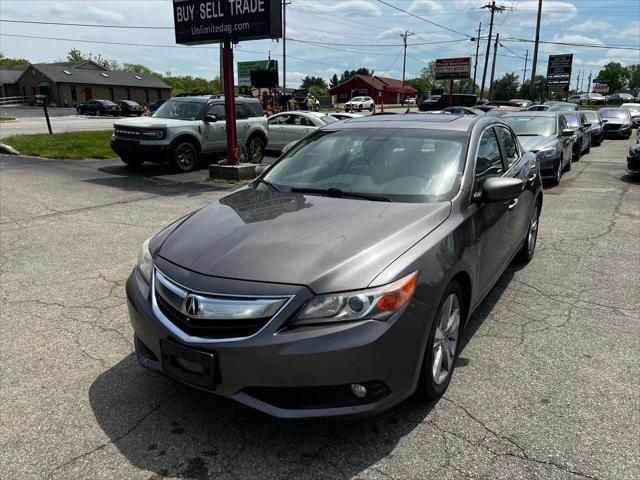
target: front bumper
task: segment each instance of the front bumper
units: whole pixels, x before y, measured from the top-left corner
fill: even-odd
[[[158,258],[163,273],[184,285],[189,282],[199,285],[209,284],[207,291],[215,291],[221,294],[246,294],[247,288],[259,296],[275,288],[271,295],[281,295],[286,287],[293,296],[291,301],[269,321],[265,327],[253,336],[231,340],[197,339],[176,331],[176,327],[158,310],[153,291],[135,268],[126,285],[130,318],[135,333],[137,359],[142,366],[162,372],[160,341],[165,341],[214,355],[216,367],[215,388],[208,391],[234,400],[265,413],[282,418],[304,418],[374,414],[385,410],[409,397],[415,390],[432,317],[431,308],[416,299],[386,323],[372,320],[328,326],[286,329],[287,320],[314,294],[305,287],[264,284],[218,279],[182,271]],[[368,387],[368,395],[360,400],[351,393],[351,384],[362,384]]]
[[[627,169],[629,173],[636,174],[640,174],[640,147],[631,147],[629,153],[627,157]]]
[[[605,125],[604,134],[607,137],[626,137],[631,136],[632,126],[630,125],[626,127],[615,125],[615,128],[608,128]]]
[[[556,177],[556,173],[559,167],[559,162],[561,161],[559,157],[550,157],[550,158],[538,156],[538,160],[540,167],[540,174],[543,179],[552,179]]]
[[[147,161],[161,163],[169,160],[171,151],[171,145],[158,142],[148,142],[130,139],[124,139],[113,136],[111,138],[111,149],[120,156],[134,156],[138,158],[143,158]]]

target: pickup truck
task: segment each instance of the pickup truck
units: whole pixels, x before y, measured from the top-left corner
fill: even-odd
[[[203,157],[223,154],[227,148],[225,116],[224,96],[208,96],[175,97],[167,101],[150,117],[123,119],[115,122],[111,143],[112,150],[119,155],[123,162],[132,167],[136,167],[147,161],[156,163],[171,162],[178,171],[187,172],[196,169]],[[236,120],[237,142],[239,147],[247,146],[245,152],[251,152],[252,161],[259,163],[263,156],[268,140],[268,124],[259,101],[252,97],[236,97]]]

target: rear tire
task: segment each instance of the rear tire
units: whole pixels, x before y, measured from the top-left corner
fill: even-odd
[[[121,156],[121,161],[127,165],[129,167],[135,168],[141,166],[144,162],[144,160],[139,158],[135,158],[127,156]]]
[[[189,172],[194,170],[198,167],[199,157],[198,151],[194,144],[190,142],[185,141],[177,144],[173,150],[173,164],[180,172]]]
[[[584,152],[584,154],[589,154],[591,149],[591,142],[589,142],[589,144],[587,148]]]
[[[555,176],[550,180],[550,184],[553,186],[558,186],[561,180],[562,173],[563,169],[562,166],[562,159],[560,159],[558,163],[558,166],[556,170]]]
[[[358,111],[361,112],[363,111],[363,108],[362,104],[358,107]]]
[[[523,246],[516,256],[516,262],[524,264],[529,263],[535,254],[535,249],[537,242],[538,231],[540,211],[540,202],[537,201],[532,213],[528,229]]]
[[[451,380],[458,354],[465,311],[463,291],[456,281],[452,281],[447,287],[443,295],[429,333],[423,359],[418,385],[416,391],[416,396],[421,399],[431,401],[439,399],[445,392]]]

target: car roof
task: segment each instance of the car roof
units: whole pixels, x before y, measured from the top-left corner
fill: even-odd
[[[171,100],[179,102],[205,103],[211,100],[215,100],[224,101],[224,95],[199,95],[197,96],[171,97]],[[235,96],[235,103],[253,103],[258,102],[258,99],[254,97],[244,96]]]
[[[519,116],[532,117],[556,117],[565,112],[557,111],[519,111],[515,112],[509,112],[504,114],[503,117],[515,117]]]
[[[346,120],[324,127],[325,129],[362,128],[393,128],[394,126],[400,128],[414,128],[434,130],[442,130],[460,132],[469,132],[479,122],[504,123],[494,119],[493,120],[483,116],[477,116],[446,114],[422,113],[414,113],[379,115],[374,115]]]
[[[622,107],[635,106],[640,107],[640,103],[628,102],[630,103],[624,103],[621,105]]]

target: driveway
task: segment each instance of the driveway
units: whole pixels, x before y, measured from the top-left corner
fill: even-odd
[[[640,183],[624,174],[624,160],[630,141],[606,141],[564,175],[560,187],[546,189],[537,254],[528,267],[510,267],[471,319],[456,373],[445,397],[434,405],[411,400],[378,417],[356,421],[282,422],[180,385],[136,365],[123,287],[142,241],[168,223],[223,196],[227,190],[193,182],[205,175],[202,171],[183,178],[162,166],[147,166],[134,175],[114,161],[69,162],[0,156],[0,317],[2,372],[0,469],[5,479],[104,479],[404,479],[628,479],[640,477],[639,441],[640,409],[637,367],[640,363],[640,241]]]

